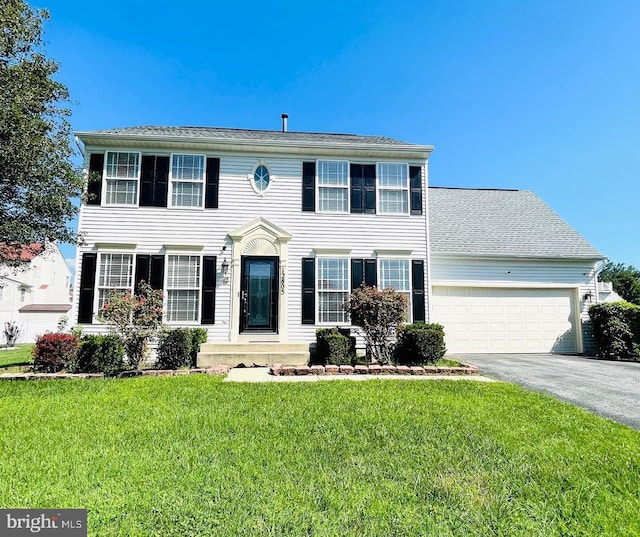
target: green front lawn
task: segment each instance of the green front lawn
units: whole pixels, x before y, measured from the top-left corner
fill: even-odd
[[[9,368],[14,369],[18,366],[31,365],[33,360],[32,353],[34,345],[32,344],[20,344],[12,349],[6,349],[3,345],[0,349],[0,373],[6,373]]]
[[[550,398],[503,383],[396,381],[236,384],[205,376],[80,381],[0,382],[0,507],[88,507],[90,536],[220,536],[253,535],[410,536],[417,535],[630,536],[640,534],[640,433]]]

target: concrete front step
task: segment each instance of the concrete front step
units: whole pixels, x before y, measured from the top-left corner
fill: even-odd
[[[272,365],[277,363],[289,365],[306,365],[309,360],[309,345],[305,343],[293,343],[255,342],[253,343],[213,343],[203,344],[197,358],[197,367],[209,367],[213,365],[226,365],[235,366],[240,364],[251,365]]]

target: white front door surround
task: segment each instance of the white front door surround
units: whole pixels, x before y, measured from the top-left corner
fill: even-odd
[[[232,241],[232,258],[230,270],[231,274],[230,337],[230,342],[287,342],[287,317],[288,292],[286,279],[288,262],[288,243],[291,239],[291,235],[283,229],[264,218],[259,217],[227,234]],[[270,333],[240,333],[240,317],[242,313],[241,293],[242,289],[241,273],[242,269],[242,258],[247,256],[272,257],[277,257],[279,261],[278,265],[279,273],[277,278],[279,298],[277,308],[277,329]]]

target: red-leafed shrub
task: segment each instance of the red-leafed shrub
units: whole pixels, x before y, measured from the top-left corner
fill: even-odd
[[[79,340],[76,335],[61,333],[47,333],[37,338],[33,353],[33,367],[35,371],[53,373],[63,369],[75,361],[78,349]]]

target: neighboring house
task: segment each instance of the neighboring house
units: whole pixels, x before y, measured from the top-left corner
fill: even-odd
[[[7,267],[0,268],[0,330],[4,329],[4,324],[8,321],[17,323],[21,330],[18,342],[33,342],[40,335],[48,331],[55,331],[62,316],[67,315],[71,309],[70,288],[72,274],[57,245],[52,245],[46,249],[40,245],[31,245],[22,249],[21,258],[29,263],[21,268],[11,269]]]
[[[132,290],[142,278],[165,293],[166,322],[175,326],[204,326],[211,342],[203,348],[199,361],[304,361],[318,326],[348,326],[348,317],[342,306],[352,289],[363,283],[395,288],[407,296],[410,321],[443,321],[447,330],[447,344],[454,353],[472,348],[463,342],[474,336],[475,325],[462,330],[446,315],[461,308],[440,298],[471,288],[507,290],[495,299],[511,301],[514,289],[544,290],[537,295],[535,322],[541,312],[557,311],[555,289],[568,307],[565,322],[545,327],[544,342],[531,343],[530,323],[517,333],[520,346],[487,344],[486,351],[584,351],[584,341],[578,320],[584,307],[579,293],[593,285],[594,266],[600,255],[533,195],[535,208],[561,223],[569,253],[576,250],[577,261],[555,246],[544,256],[544,243],[527,255],[525,243],[520,250],[474,250],[475,238],[467,242],[468,251],[448,251],[441,238],[450,232],[465,237],[469,226],[486,242],[501,243],[507,226],[487,228],[462,213],[477,191],[451,191],[438,203],[439,189],[428,189],[427,161],[433,148],[376,136],[186,127],[137,127],[77,133],[85,145],[89,200],[81,209],[79,227],[86,243],[78,249],[74,310],[86,332],[105,330],[95,317],[112,289]],[[488,341],[504,340],[512,326],[487,325],[481,338]],[[475,205],[497,202],[482,209],[488,214],[510,207],[499,200],[479,198]],[[542,241],[555,233],[550,217],[539,223]],[[519,294],[524,324],[531,310],[528,291]],[[436,229],[445,219],[450,227],[431,230],[433,276],[429,270],[429,225]],[[536,266],[523,280],[515,277],[532,263]],[[572,267],[558,279],[557,267],[569,263]],[[515,276],[497,278],[503,266]],[[474,304],[464,306],[473,320]],[[469,201],[455,195],[469,192]]]

